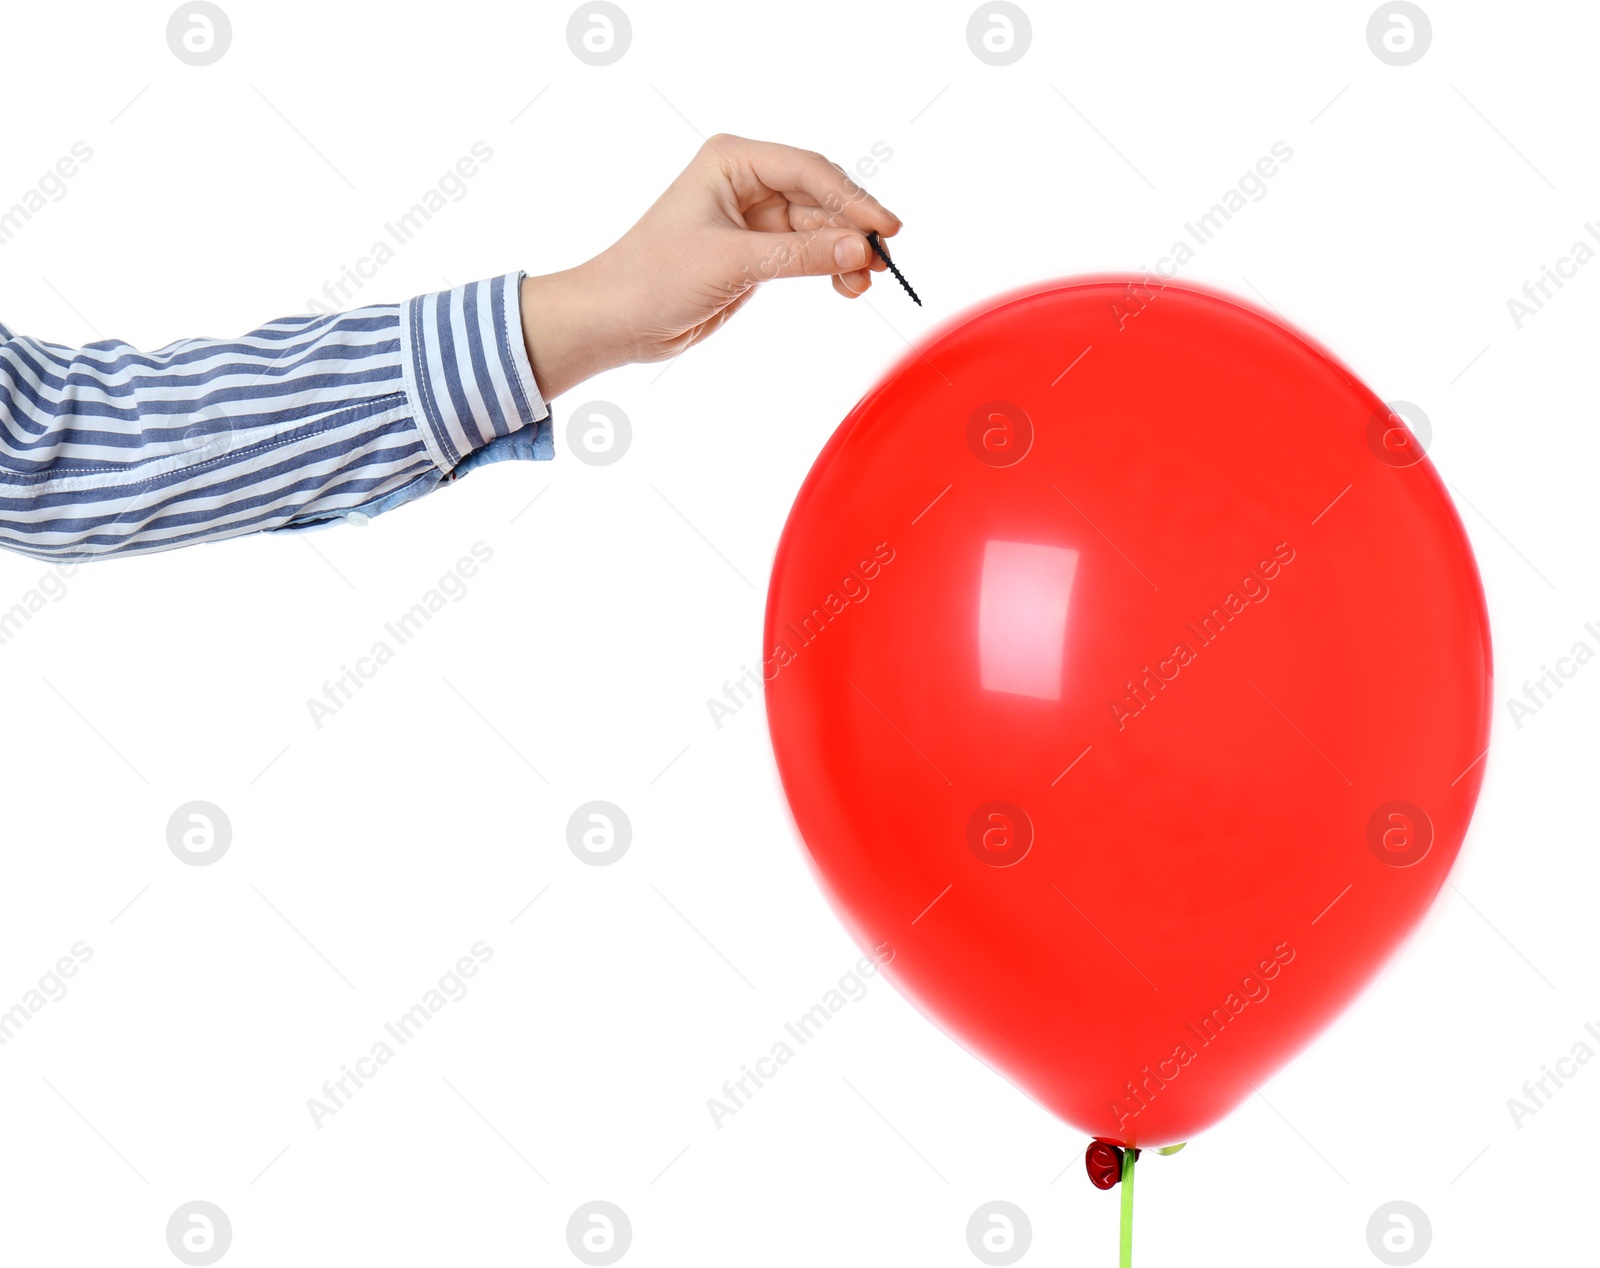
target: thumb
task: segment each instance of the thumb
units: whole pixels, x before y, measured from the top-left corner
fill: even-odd
[[[786,277],[835,275],[866,268],[872,255],[864,234],[851,229],[827,228],[784,233],[745,232],[742,236],[748,240],[744,245],[745,269],[756,282]]]

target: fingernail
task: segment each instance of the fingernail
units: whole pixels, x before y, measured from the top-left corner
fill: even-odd
[[[866,245],[860,237],[850,236],[838,241],[835,248],[835,262],[841,269],[854,271],[861,268],[866,262]]]

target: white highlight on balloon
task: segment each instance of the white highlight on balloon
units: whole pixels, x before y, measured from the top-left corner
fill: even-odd
[[[1065,649],[1065,625],[1079,552],[1067,547],[990,539],[985,544],[979,612],[979,654],[981,685],[986,690],[1052,700],[1060,700]]]

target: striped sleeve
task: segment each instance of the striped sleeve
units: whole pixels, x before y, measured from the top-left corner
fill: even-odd
[[[512,445],[509,456],[550,457],[549,412],[536,385],[521,331],[519,272],[440,292],[338,314],[281,318],[234,340],[184,340],[147,354],[112,339],[74,350],[0,329],[0,545],[40,558],[81,560],[105,554],[145,553],[268,529],[299,527],[394,503],[433,487],[471,455],[515,434],[533,432],[536,443]]]

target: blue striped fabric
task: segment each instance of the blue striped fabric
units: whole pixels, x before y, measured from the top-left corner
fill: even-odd
[[[521,334],[518,272],[407,300],[333,315],[282,318],[234,340],[187,339],[147,354],[112,339],[73,349],[0,330],[0,545],[43,559],[80,560],[112,553],[145,553],[268,529],[302,527],[395,505],[484,460],[553,456],[549,412],[536,385]]]

